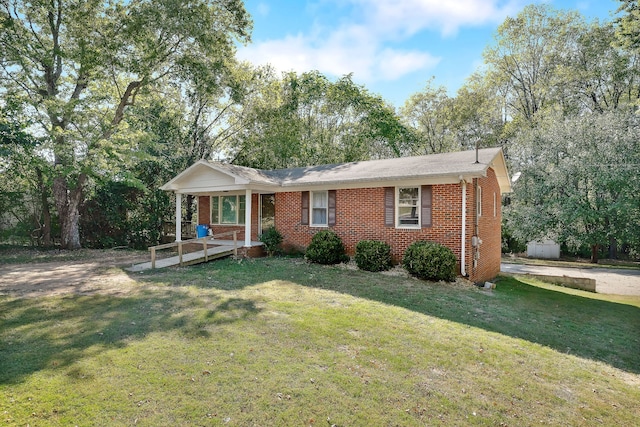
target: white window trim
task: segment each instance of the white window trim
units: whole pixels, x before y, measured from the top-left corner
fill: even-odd
[[[395,213],[394,211],[396,227],[398,229],[422,229],[422,220],[421,216],[422,206],[422,188],[419,184],[418,186],[400,186],[395,188]],[[399,202],[399,194],[401,188],[417,188],[418,192],[417,211],[418,221],[416,225],[400,224],[400,220],[399,211],[400,207]]]
[[[496,217],[497,215],[497,197],[495,191],[493,194],[493,216]]]
[[[328,226],[329,207],[328,194],[328,190],[321,191],[309,191],[309,226],[314,227],[327,228]],[[324,206],[325,214],[325,223],[319,224],[314,223],[313,218],[313,214],[314,208],[313,204],[314,200],[314,194],[321,194],[322,192],[325,196],[326,206]]]

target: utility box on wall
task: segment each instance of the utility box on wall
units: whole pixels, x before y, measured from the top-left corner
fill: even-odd
[[[555,242],[551,240],[546,240],[541,242],[534,241],[527,243],[527,256],[531,258],[554,259],[560,259],[560,245]]]

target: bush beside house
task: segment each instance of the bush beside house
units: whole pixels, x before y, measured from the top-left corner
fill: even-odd
[[[455,280],[456,274],[456,258],[453,252],[448,248],[440,244],[426,241],[413,242],[406,250],[402,262],[404,268],[412,275],[421,279],[437,281],[442,280],[451,281]]]
[[[347,261],[349,258],[345,252],[345,248],[341,239],[335,232],[328,230],[323,230],[318,232],[313,236],[310,245],[306,248],[305,257],[311,262],[328,265],[335,264]]]

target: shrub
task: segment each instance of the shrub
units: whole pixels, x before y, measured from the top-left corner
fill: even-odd
[[[441,280],[454,281],[456,274],[456,257],[450,249],[442,245],[436,243],[424,241],[418,241],[410,245],[405,252],[402,263],[404,268],[412,275],[421,279],[437,281]]]
[[[271,226],[265,231],[260,235],[260,240],[263,244],[266,251],[269,256],[273,256],[278,250],[278,246],[282,243],[283,239],[282,235],[275,227]]]
[[[323,230],[314,235],[310,244],[307,248],[305,255],[308,260],[315,263],[324,264],[335,264],[349,260],[345,253],[345,248],[340,238],[335,232],[328,230]]]
[[[377,272],[387,270],[391,268],[391,247],[386,243],[381,241],[369,240],[362,240],[356,245],[355,256],[355,261],[358,267],[359,268],[366,271]]]

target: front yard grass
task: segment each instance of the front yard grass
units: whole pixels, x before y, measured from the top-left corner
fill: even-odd
[[[20,299],[0,295],[0,425],[190,425],[267,426],[480,425],[495,426],[558,425],[635,425],[640,416],[640,297],[611,302],[607,296],[566,290],[511,278],[498,279],[496,290],[488,291],[460,284],[431,283],[404,277],[308,264],[300,259],[270,258],[239,262],[230,259],[184,268],[132,274],[136,284],[127,284],[121,296],[92,295]]]

